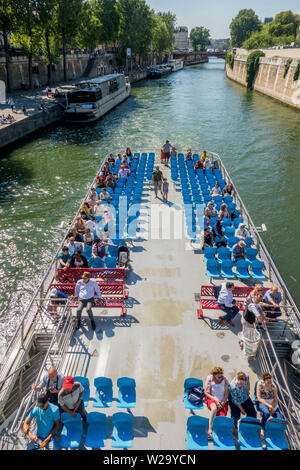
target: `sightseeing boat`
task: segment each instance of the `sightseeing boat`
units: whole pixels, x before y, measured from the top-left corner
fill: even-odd
[[[164,64],[162,65],[158,65],[155,67],[151,68],[148,74],[148,78],[155,79],[161,78],[171,73],[172,72],[172,68],[168,64]]]
[[[234,327],[217,325],[219,313],[213,287],[228,280],[217,262],[209,265],[202,250],[199,237],[204,225],[203,208],[210,198],[207,191],[217,180],[221,188],[232,181],[220,157],[212,152],[207,153],[216,166],[214,170],[193,170],[199,154],[195,153],[192,161],[186,161],[182,152],[170,160],[170,168],[161,165],[161,170],[170,183],[169,202],[163,202],[161,197],[155,198],[151,181],[154,167],[160,164],[160,151],[135,152],[127,184],[120,178],[110,203],[110,210],[114,215],[109,229],[112,240],[116,245],[125,245],[130,249],[131,269],[116,267],[116,247],[111,247],[103,268],[87,254],[91,268],[58,269],[57,256],[66,242],[65,236],[23,316],[16,326],[15,333],[2,352],[0,372],[0,449],[22,449],[27,443],[21,429],[22,423],[34,405],[36,394],[31,387],[31,383],[38,383],[52,364],[61,373],[72,376],[85,385],[85,405],[88,413],[101,410],[101,421],[117,423],[123,408],[132,410],[122,415],[128,426],[125,442],[116,437],[115,429],[104,436],[101,446],[107,449],[131,447],[144,450],[185,449],[191,442],[189,415],[191,408],[186,399],[185,386],[187,379],[204,380],[214,366],[221,366],[230,381],[240,369],[249,375],[252,395],[258,379],[264,371],[270,371],[278,388],[280,414],[287,422],[286,438],[290,449],[300,449],[299,426],[299,366],[295,358],[299,357],[300,314],[263,241],[236,189],[232,200],[228,201],[237,216],[232,223],[233,230],[241,218],[247,226],[259,266],[255,268],[252,257],[250,269],[233,273],[236,303],[242,310],[242,302],[251,290],[258,277],[265,290],[275,283],[282,292],[282,317],[275,324],[266,323],[265,330],[257,331],[256,343],[247,342],[242,353],[236,336],[241,329],[239,317]],[[83,329],[75,331],[76,301],[73,296],[76,281],[81,278],[83,271],[89,271],[100,287],[102,296],[93,307],[97,330],[92,331],[85,316]],[[50,293],[54,286],[69,295],[67,303],[58,307],[58,322],[53,320],[49,311]],[[216,439],[208,443],[205,431],[197,448],[221,448]],[[242,441],[234,440],[230,435],[231,449],[242,447]],[[101,383],[106,385],[111,400],[104,399]],[[125,383],[130,389],[130,401],[121,391]],[[198,413],[206,419],[209,410],[200,405]],[[79,207],[90,197],[90,189],[98,182],[96,174],[91,187]],[[272,445],[255,439],[258,447]],[[72,447],[80,447],[80,439],[73,441]],[[116,162],[113,172],[117,172],[120,164]],[[222,202],[220,198],[213,199],[216,205]],[[226,440],[221,444],[226,448]]]
[[[126,83],[126,77],[122,74],[109,74],[86,81],[82,81],[75,86],[75,90],[68,93],[67,98],[67,105],[65,111],[65,120],[70,123],[77,124],[81,124],[90,123],[96,121],[112,109],[118,105],[130,96],[131,88],[130,83]]]
[[[184,67],[184,61],[181,59],[172,59],[168,61],[168,65],[171,66],[172,70],[172,72],[176,72],[182,70]]]

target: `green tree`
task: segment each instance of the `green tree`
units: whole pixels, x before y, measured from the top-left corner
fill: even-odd
[[[163,20],[161,16],[153,14],[153,23],[154,21],[152,32],[152,45],[154,54],[155,54],[159,56],[159,60],[161,60],[162,55],[163,51],[168,49],[169,44],[168,35],[168,31],[166,23]]]
[[[207,47],[210,43],[210,31],[207,29],[201,26],[202,27],[196,27],[191,30],[190,35],[190,39],[192,43],[194,50],[197,51],[200,45],[200,51],[205,51],[206,45]]]
[[[174,35],[175,27],[177,19],[176,20],[176,15],[169,11],[167,12],[158,12],[157,15],[159,17],[163,20],[167,28],[166,35],[166,41],[167,45],[166,46],[166,50],[172,50],[174,47],[174,42],[175,40]]]
[[[246,39],[248,39],[251,35],[253,33],[261,30],[261,24],[258,17],[252,9],[244,9],[239,11],[238,15],[233,19],[230,25],[231,43],[232,47],[240,47]]]
[[[11,78],[10,61],[9,48],[9,44],[8,40],[9,34],[13,32],[16,25],[15,20],[15,16],[14,12],[13,3],[11,0],[1,0],[0,5],[0,31],[2,32],[3,38],[5,56],[6,70],[6,81],[7,91],[11,93]]]
[[[87,48],[90,50],[94,50],[100,43],[102,39],[103,27],[100,19],[101,15],[101,9],[98,1],[94,0],[84,2],[81,10],[80,27],[78,31],[78,37],[77,41],[78,45],[82,48]]]
[[[101,41],[107,44],[115,44],[118,37],[120,18],[119,11],[117,7],[117,0],[96,0],[95,3],[97,7],[96,12],[98,16],[101,23]]]

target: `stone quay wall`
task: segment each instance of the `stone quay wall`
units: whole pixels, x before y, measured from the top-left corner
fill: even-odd
[[[300,77],[295,82],[293,79],[294,73],[298,63],[298,58],[294,58],[291,63],[286,77],[284,78],[285,65],[288,61],[288,57],[261,57],[259,70],[254,81],[254,90],[262,93],[295,108],[300,109]],[[246,67],[247,55],[236,55],[234,62],[234,66],[233,71],[227,63],[226,66],[226,71],[227,77],[245,86],[246,86]]]

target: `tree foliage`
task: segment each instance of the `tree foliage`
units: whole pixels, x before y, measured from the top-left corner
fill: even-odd
[[[210,35],[210,31],[208,29],[201,26],[202,27],[196,27],[191,30],[190,35],[190,39],[192,43],[193,47],[195,51],[199,49],[200,47],[200,51],[205,51],[205,47],[209,45],[210,43],[210,38],[209,40]]]
[[[231,43],[232,47],[240,47],[246,39],[248,39],[253,33],[261,30],[261,24],[258,17],[252,9],[241,9],[238,14],[232,21],[230,25]]]

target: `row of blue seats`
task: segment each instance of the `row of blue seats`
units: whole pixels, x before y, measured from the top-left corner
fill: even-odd
[[[209,258],[210,259],[216,259],[219,263],[225,260],[231,260],[232,254],[232,250],[228,247],[219,247],[221,248],[213,247],[205,247],[204,250],[204,261],[207,262]],[[251,262],[255,260],[258,253],[257,249],[250,246],[249,246],[245,248],[246,256],[246,261]]]
[[[257,260],[257,259],[253,261],[239,260],[236,263],[236,273],[233,272],[234,263],[230,260],[222,260],[221,263],[214,259],[208,259],[206,265],[206,275],[211,278],[218,278],[223,277],[228,279],[232,279],[236,277],[243,279],[250,279],[251,277],[254,279],[265,280],[266,278],[263,272],[264,266],[264,262]]]

